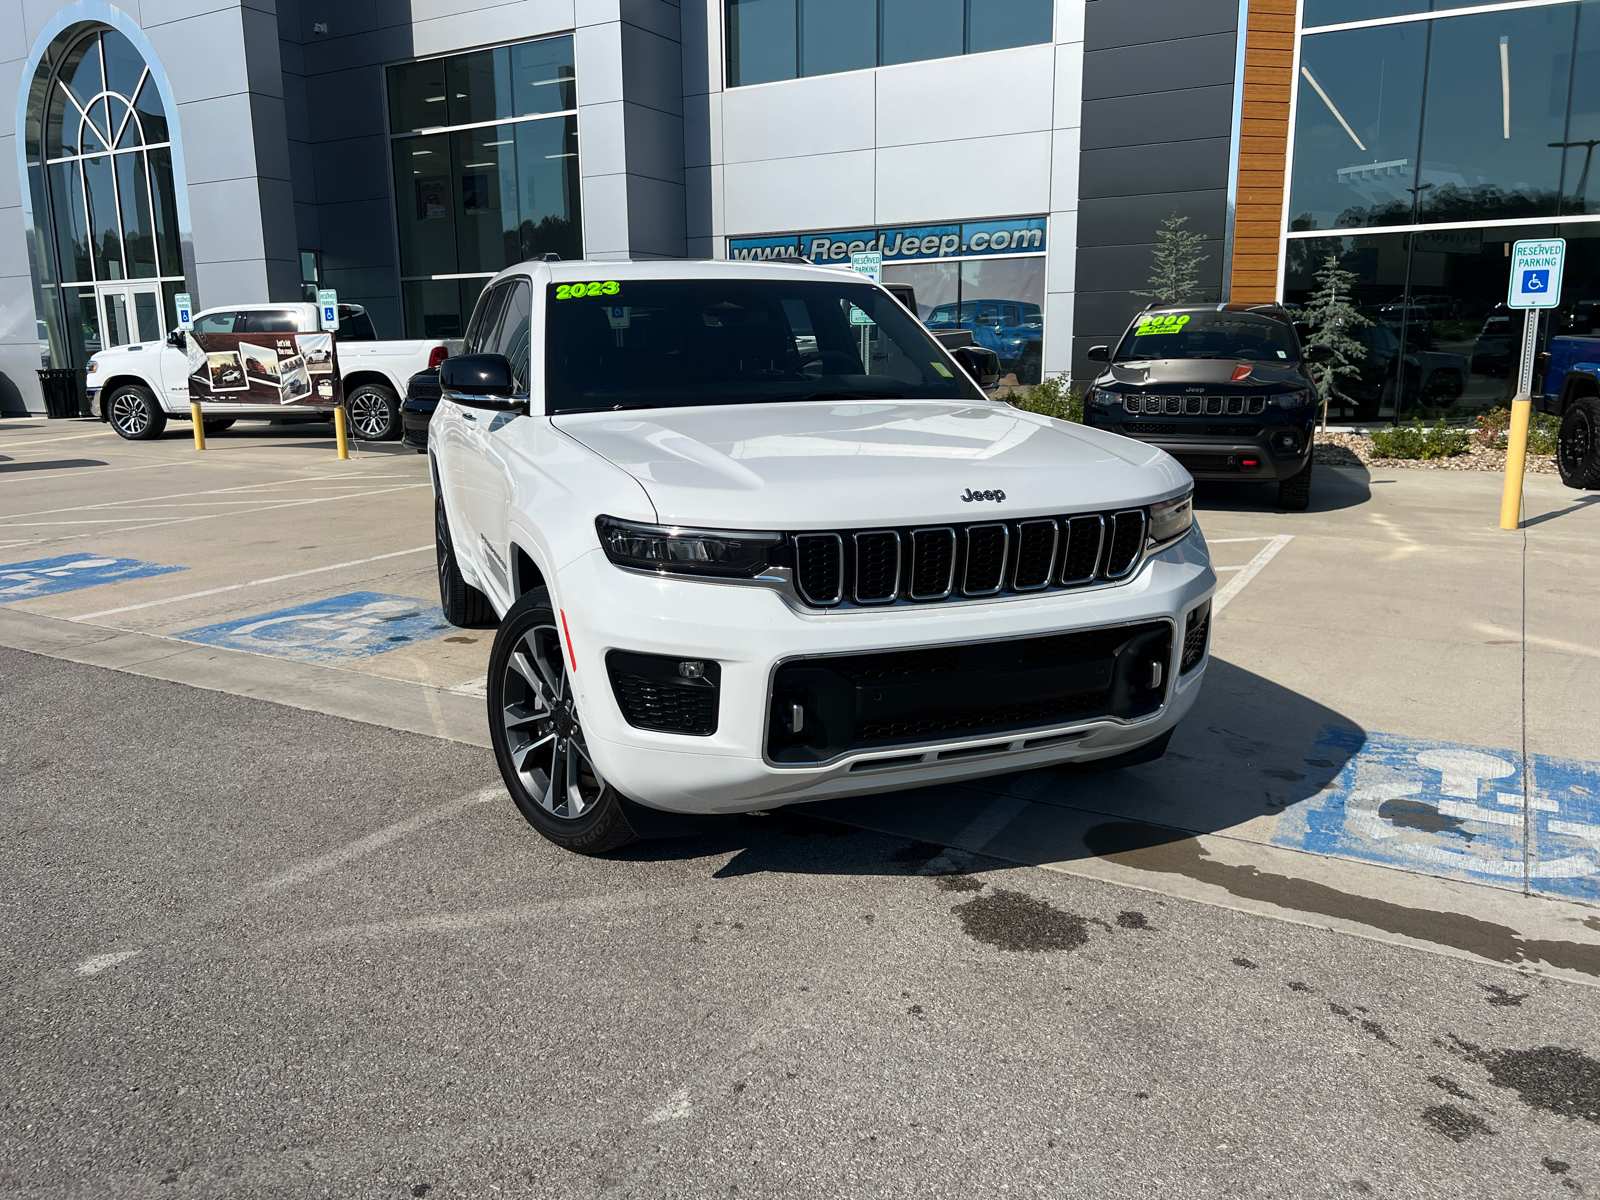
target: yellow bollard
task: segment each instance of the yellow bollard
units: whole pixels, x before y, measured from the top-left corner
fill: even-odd
[[[1504,485],[1500,523],[1500,529],[1516,530],[1520,523],[1527,437],[1531,414],[1531,400],[1523,398],[1513,400],[1508,435]]]
[[[337,456],[339,460],[348,460],[349,454],[347,418],[342,405],[335,409],[335,420],[338,451]]]
[[[202,451],[206,449],[202,412],[199,402],[191,401],[191,413],[194,430],[195,449]]]

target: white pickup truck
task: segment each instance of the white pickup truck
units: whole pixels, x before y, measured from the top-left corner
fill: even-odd
[[[360,305],[340,304],[337,349],[347,411],[354,437],[381,442],[401,435],[400,404],[409,376],[439,364],[450,352],[450,343],[437,339],[392,341],[378,339],[370,315]],[[87,370],[87,391],[96,410],[126,440],[159,438],[169,417],[190,419],[190,365],[178,331],[164,343],[141,343],[100,351],[91,357]],[[308,303],[222,305],[194,315],[194,332],[205,334],[279,334],[312,332],[318,329],[318,306]],[[331,417],[332,409],[311,405],[281,406],[209,401],[201,405],[206,431],[224,430],[237,419],[279,419],[289,416]]]
[[[1156,447],[988,400],[993,351],[942,347],[887,290],[837,269],[767,263],[523,263],[492,280],[477,304],[461,354],[445,359],[428,444],[436,496],[437,563],[444,617],[456,625],[498,625],[488,670],[489,733],[508,792],[527,821],[554,843],[588,854],[614,848],[673,813],[730,813],[1065,764],[1103,771],[1157,758],[1201,689],[1215,576],[1191,503],[1192,477]]]

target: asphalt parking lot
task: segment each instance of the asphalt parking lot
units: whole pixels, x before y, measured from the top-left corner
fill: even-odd
[[[1324,470],[1309,514],[1277,513],[1266,490],[1202,488],[1200,516],[1225,581],[1204,696],[1162,761],[1112,776],[1025,775],[758,817],[705,839],[640,844],[605,862],[559,854],[514,816],[484,745],[482,680],[491,632],[446,628],[436,610],[426,460],[394,445],[366,446],[339,463],[323,427],[235,426],[198,455],[183,436],[127,445],[95,422],[0,423],[0,663],[9,729],[0,760],[13,885],[1,910],[8,981],[0,1187],[16,1195],[960,1195],[1568,1195],[1598,1187],[1600,887],[1600,636],[1593,618],[1600,508],[1546,477],[1529,477],[1525,532],[1497,530],[1499,479],[1467,472]]]

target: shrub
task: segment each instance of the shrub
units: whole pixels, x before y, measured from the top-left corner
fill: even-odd
[[[1509,408],[1494,408],[1478,415],[1475,419],[1476,428],[1472,435],[1473,440],[1484,448],[1502,450],[1507,446],[1511,412]],[[1554,454],[1556,450],[1560,419],[1550,414],[1532,412],[1529,426],[1527,451],[1536,454]]]
[[[1381,458],[1421,460],[1433,460],[1459,456],[1469,452],[1471,436],[1465,430],[1449,428],[1441,418],[1431,429],[1425,429],[1418,418],[1412,426],[1376,431],[1372,435],[1374,454]]]
[[[1083,423],[1083,403],[1081,391],[1070,386],[1065,374],[1048,377],[1019,394],[1014,393],[1007,398],[1011,404],[1026,411],[1038,413],[1069,422]]]

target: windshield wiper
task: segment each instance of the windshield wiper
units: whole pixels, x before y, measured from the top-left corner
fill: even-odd
[[[904,398],[903,394],[886,391],[857,390],[840,390],[836,391],[824,391],[789,397],[778,397],[774,399],[800,401],[851,399],[899,399]]]

